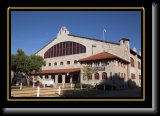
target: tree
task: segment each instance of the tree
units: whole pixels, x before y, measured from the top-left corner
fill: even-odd
[[[30,79],[29,77],[30,77],[32,71],[37,71],[41,70],[42,65],[45,63],[43,57],[39,56],[31,55],[32,56],[27,56],[24,52],[23,50],[19,49],[18,48],[16,56],[15,54],[13,54],[11,56],[11,68],[13,72],[14,70],[14,78],[16,78],[17,74],[20,73],[24,73],[26,77],[27,81],[31,80]]]
[[[88,87],[86,88],[89,88],[89,79],[90,75],[91,75],[95,72],[94,68],[92,68],[88,66],[84,66],[82,70],[84,78],[86,79],[88,83]]]

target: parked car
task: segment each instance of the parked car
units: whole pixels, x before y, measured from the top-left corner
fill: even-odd
[[[45,86],[52,87],[54,86],[54,81],[52,80],[45,80],[41,83],[44,85],[45,83]]]

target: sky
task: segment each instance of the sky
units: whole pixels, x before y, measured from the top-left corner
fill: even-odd
[[[16,54],[18,48],[24,50],[24,51],[27,55],[31,55],[36,53],[38,51],[43,47],[56,38],[57,34],[62,26],[64,26],[69,30],[70,34],[81,36],[98,39],[103,40],[103,30],[105,27],[106,31],[104,34],[104,40],[118,43],[121,38],[126,38],[130,39],[130,48],[131,48],[135,47],[139,53],[141,50],[141,11],[11,11],[11,52],[12,54]]]

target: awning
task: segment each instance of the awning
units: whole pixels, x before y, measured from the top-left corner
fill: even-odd
[[[52,74],[65,73],[78,72],[80,72],[80,68],[70,68],[68,69],[60,69],[48,70],[44,70],[35,72],[35,71],[30,74]]]

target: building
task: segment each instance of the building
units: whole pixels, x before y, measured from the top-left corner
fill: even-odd
[[[130,40],[125,38],[120,39],[118,43],[100,40],[91,38],[74,35],[70,34],[66,27],[63,26],[58,33],[56,38],[37,52],[36,55],[40,55],[40,56],[44,57],[46,64],[42,67],[42,71],[34,72],[32,76],[41,79],[38,81],[42,81],[45,79],[53,79],[55,84],[61,83],[63,86],[67,83],[75,82],[87,84],[87,82],[83,74],[83,66],[87,66],[86,65],[95,69],[95,71],[89,78],[89,84],[93,85],[98,84],[105,80],[108,84],[116,86],[116,88],[124,88],[129,87],[124,83],[130,80],[135,83],[136,86],[141,86],[141,56],[134,50],[130,49]]]

